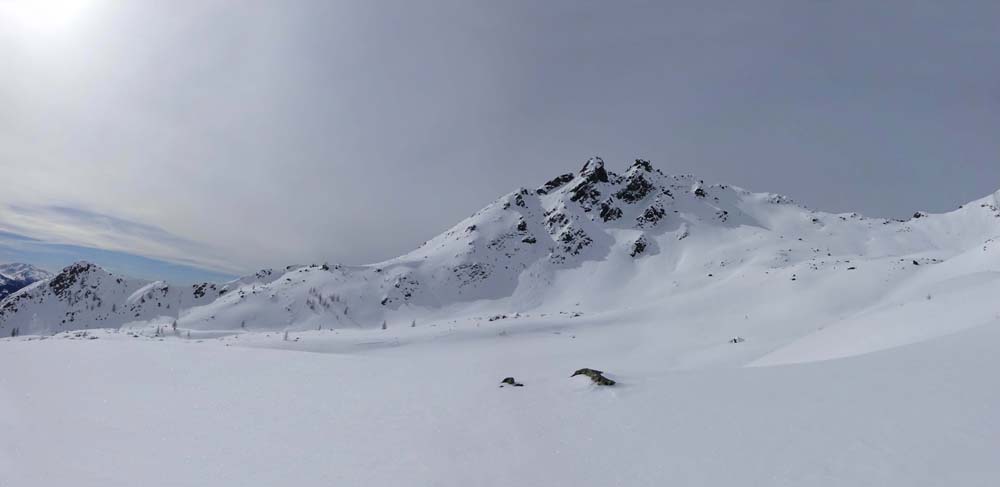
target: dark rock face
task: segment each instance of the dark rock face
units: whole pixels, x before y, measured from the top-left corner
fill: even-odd
[[[593,382],[597,385],[604,386],[612,386],[616,384],[616,381],[604,377],[603,372],[595,369],[583,368],[584,369],[579,369],[569,377],[574,377],[578,375],[584,375],[590,377]]]
[[[612,206],[611,199],[602,203],[601,204],[600,216],[602,220],[606,222],[616,220],[622,218],[622,209]]]
[[[202,283],[198,284],[192,285],[193,291],[193,296],[199,299],[203,298],[209,290],[216,291],[217,288],[215,284],[209,283]]]
[[[489,264],[476,262],[477,263],[463,263],[451,269],[458,280],[461,287],[485,280],[490,276],[493,267]]]
[[[656,187],[644,177],[640,172],[630,178],[626,187],[617,192],[614,196],[627,203],[633,203],[641,200],[651,193]]]
[[[695,189],[694,194],[699,197],[703,198],[707,196],[707,193],[703,189],[699,187],[700,188]]]
[[[519,383],[512,377],[505,377],[501,382],[501,383],[500,387],[504,387],[505,385],[509,385],[515,387],[523,387],[523,383]]]
[[[598,157],[594,157],[587,161],[580,172],[580,176],[585,180],[592,183],[609,181],[608,174],[604,167],[604,161]]]
[[[50,287],[56,296],[63,298],[70,289],[78,282],[85,280],[87,274],[97,269],[95,265],[85,262],[79,262],[67,267],[49,282]]]
[[[590,204],[596,203],[601,195],[600,191],[594,187],[595,182],[587,180],[583,180],[571,190],[570,189],[571,195],[570,200],[573,202],[582,203],[586,207]]]
[[[652,166],[650,161],[642,159],[636,159],[630,168],[630,170],[634,169],[641,170],[648,172],[652,172],[653,170]]]
[[[563,213],[558,211],[554,211],[546,214],[545,222],[550,232],[552,232],[568,223],[570,219]]]
[[[601,183],[607,183],[609,180],[608,173],[604,168],[603,160],[599,158],[591,158],[583,167],[580,172],[580,182],[570,190],[571,195],[570,200],[579,203],[584,207],[586,211],[590,211],[590,205],[596,204],[598,200],[601,196],[601,192],[597,189],[597,185]]]
[[[629,255],[634,258],[643,253],[646,249],[648,244],[644,236],[640,236],[633,244],[632,250]]]
[[[558,188],[571,181],[575,176],[571,173],[566,173],[555,178],[545,183],[542,187],[537,189],[536,192],[538,194],[546,194]]]
[[[586,247],[593,243],[592,239],[582,229],[570,227],[564,230],[558,237],[558,241],[563,244],[561,250],[568,255],[577,255]]]
[[[637,225],[640,227],[646,227],[653,226],[666,216],[666,211],[662,206],[654,205],[646,209],[643,214],[637,217]]]

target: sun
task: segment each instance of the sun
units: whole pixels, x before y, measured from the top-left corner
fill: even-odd
[[[39,33],[57,33],[64,32],[72,27],[92,6],[93,0],[0,0],[0,19],[6,24],[12,24],[23,29]]]

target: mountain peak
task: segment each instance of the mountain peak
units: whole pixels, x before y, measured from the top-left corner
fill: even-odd
[[[651,162],[647,160],[641,159],[635,159],[634,163],[629,167],[628,172],[642,171],[649,172],[653,172],[653,168]]]
[[[88,261],[81,260],[73,263],[63,268],[55,277],[57,278],[63,275],[76,275],[105,270],[97,265]]]
[[[604,161],[599,157],[592,157],[584,164],[579,173],[581,177],[591,182],[608,182],[608,174],[604,167]]]
[[[49,281],[48,286],[58,295],[63,295],[79,283],[82,284],[86,283],[88,276],[102,270],[99,266],[85,261],[78,261],[66,267],[58,274]]]

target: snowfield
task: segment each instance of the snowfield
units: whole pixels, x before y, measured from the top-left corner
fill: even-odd
[[[368,266],[310,265],[264,270],[228,283],[179,286],[118,276],[90,263],[78,263],[0,300],[0,343],[0,486],[514,485],[885,486],[993,486],[1000,477],[1000,390],[992,386],[1000,358],[994,351],[1000,332],[1000,191],[944,214],[916,213],[906,221],[813,211],[780,196],[664,174],[639,160],[619,176],[592,158],[581,171],[505,195],[407,255]],[[618,384],[606,388],[570,374],[583,367],[599,369]],[[503,378],[513,377],[524,387],[500,387]]]
[[[568,326],[501,336],[451,331],[435,336],[410,331],[306,332],[283,341],[278,334],[205,339],[143,338],[107,331],[87,332],[97,338],[6,339],[0,345],[0,426],[0,486],[147,486],[496,485],[577,486],[581,485],[830,486],[993,486],[1000,474],[996,456],[1000,448],[1000,389],[993,386],[999,365],[1000,322],[995,321],[945,338],[852,358],[786,366],[673,371],[667,353],[659,360],[630,352],[650,346],[638,330],[615,331],[615,324]],[[619,384],[600,388],[570,373],[583,366],[601,368]],[[497,387],[504,376],[514,376],[524,388]]]

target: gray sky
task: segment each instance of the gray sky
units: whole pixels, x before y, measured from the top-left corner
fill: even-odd
[[[815,209],[904,217],[916,210],[945,211],[1000,189],[1000,2],[992,1],[510,1],[167,1],[60,0],[64,14],[31,12],[30,23],[10,0],[0,2],[0,231],[42,243],[94,247],[233,274],[261,267],[321,261],[363,263],[394,257],[413,248],[504,193],[578,168],[590,155],[600,155],[617,171],[635,157],[647,158],[664,171],[695,174],[707,180],[786,194]]]

